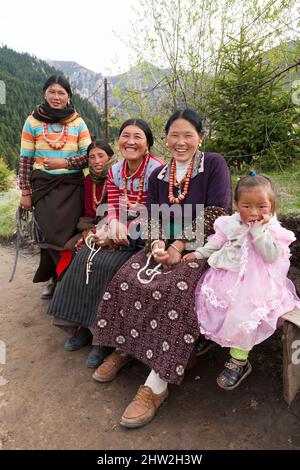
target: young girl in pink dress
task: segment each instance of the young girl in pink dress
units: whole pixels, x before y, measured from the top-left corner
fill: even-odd
[[[238,212],[230,216],[223,216],[217,219],[214,224],[215,234],[211,236],[206,244],[184,257],[184,261],[207,258],[210,267],[199,281],[196,290],[196,308],[200,331],[206,338],[215,342],[224,347],[230,347],[230,358],[225,364],[225,368],[217,378],[217,384],[222,388],[228,390],[236,388],[245,377],[251,373],[252,368],[247,356],[253,346],[260,343],[272,335],[276,328],[278,319],[296,306],[300,307],[300,300],[297,295],[293,284],[287,277],[290,264],[289,260],[290,254],[289,246],[295,239],[294,233],[281,226],[275,214],[276,204],[276,190],[272,182],[267,176],[252,174],[238,180],[235,192],[235,201]]]

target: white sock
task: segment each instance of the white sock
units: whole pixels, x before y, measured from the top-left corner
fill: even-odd
[[[146,381],[144,385],[150,387],[155,394],[160,394],[164,392],[167,389],[168,383],[159,377],[159,375],[152,369],[149,375],[146,380]]]

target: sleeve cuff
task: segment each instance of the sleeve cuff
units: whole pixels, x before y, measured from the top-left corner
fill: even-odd
[[[265,224],[261,225],[254,225],[250,230],[251,236],[252,234],[253,239],[255,239],[261,236],[265,231]]]

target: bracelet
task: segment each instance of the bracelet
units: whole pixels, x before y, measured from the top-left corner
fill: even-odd
[[[182,255],[182,253],[173,243],[169,245],[171,246],[169,247],[173,247],[178,253]]]
[[[26,194],[22,194],[22,196],[30,196],[33,194],[30,192]]]

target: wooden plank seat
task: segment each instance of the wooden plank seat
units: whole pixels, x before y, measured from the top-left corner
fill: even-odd
[[[283,348],[283,392],[285,401],[290,405],[294,399],[298,391],[300,391],[300,309],[295,308],[290,312],[286,313],[282,318],[284,319],[282,340]]]

